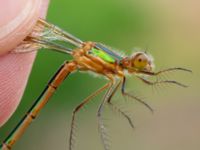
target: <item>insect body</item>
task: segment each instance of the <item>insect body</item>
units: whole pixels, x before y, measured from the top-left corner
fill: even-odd
[[[136,100],[145,106],[151,111],[154,111],[149,105],[139,98],[126,92],[125,90],[126,78],[126,72],[135,76],[146,84],[150,85],[154,85],[163,83],[168,83],[178,85],[183,87],[187,87],[186,86],[176,81],[167,80],[161,81],[158,80],[154,82],[148,80],[138,75],[142,74],[152,76],[157,76],[166,72],[178,70],[184,71],[191,72],[190,70],[182,68],[171,68],[159,71],[160,72],[153,72],[153,68],[154,66],[152,57],[144,52],[136,52],[129,56],[122,56],[113,51],[107,47],[99,43],[93,42],[84,42],[70,34],[51,24],[41,19],[39,19],[33,31],[23,42],[16,50],[15,48],[15,53],[20,53],[29,52],[42,47],[54,50],[62,53],[72,55],[72,61],[67,61],[62,65],[49,82],[44,90],[32,106],[27,113],[4,141],[0,148],[2,150],[10,150],[16,141],[19,139],[26,129],[37,116],[40,111],[45,105],[54,93],[59,86],[71,73],[79,70],[84,71],[91,71],[95,73],[103,76],[107,78],[109,82],[86,98],[75,108],[72,114],[71,128],[70,132],[69,141],[69,150],[73,150],[73,142],[75,119],[77,112],[87,103],[93,98],[97,95],[105,90],[107,90],[98,109],[97,115],[99,128],[101,135],[102,142],[105,150],[109,149],[106,139],[104,123],[102,119],[102,114],[105,103],[109,105],[119,112],[127,120],[131,127],[135,127],[134,126],[130,117],[113,103],[112,102],[112,98],[115,93],[117,89],[121,87],[121,92],[123,96],[126,96]],[[57,42],[57,41],[61,41],[65,43],[71,44],[74,48],[72,49]]]

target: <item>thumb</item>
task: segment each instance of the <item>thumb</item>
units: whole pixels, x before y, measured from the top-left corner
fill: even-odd
[[[35,57],[35,53],[19,54],[5,54],[14,48],[30,33],[36,22],[39,17],[44,17],[47,9],[48,4],[48,0],[7,0],[5,1],[0,1],[0,56],[0,115],[0,126],[2,126],[10,117],[16,109],[19,103],[25,88],[30,71]]]

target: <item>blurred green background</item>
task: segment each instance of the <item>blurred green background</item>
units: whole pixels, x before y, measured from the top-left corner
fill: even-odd
[[[188,68],[193,70],[194,74],[182,73],[175,73],[165,76],[169,79],[175,79],[191,86],[186,89],[168,85],[163,87],[158,87],[153,90],[149,87],[138,81],[131,75],[128,80],[127,90],[141,96],[146,97],[146,102],[150,104],[156,111],[153,115],[143,106],[131,100],[125,101],[119,92],[114,99],[115,103],[129,112],[133,119],[136,127],[133,131],[124,118],[106,108],[104,115],[105,121],[109,132],[111,143],[111,149],[118,150],[200,150],[200,96],[199,92],[200,74],[199,64],[200,52],[200,16],[199,1],[191,0],[152,0],[148,1],[142,0],[103,0],[99,1],[89,0],[80,1],[72,0],[51,0],[47,17],[48,21],[59,26],[83,40],[99,41],[118,49],[124,53],[130,54],[135,50],[145,49],[154,56],[156,66],[156,70],[169,67],[179,66]],[[73,108],[81,102],[84,98],[97,89],[107,81],[103,78],[96,78],[88,74],[78,72],[73,74],[65,81],[39,116],[28,129],[22,138],[14,147],[15,150],[64,150],[68,149],[68,140],[71,115]],[[4,139],[10,130],[14,127],[43,89],[50,78],[59,66],[66,60],[70,60],[69,56],[46,50],[41,50],[38,54],[23,98],[20,105],[15,113],[12,117],[0,130],[1,134],[0,141]],[[75,149],[80,150],[101,150],[103,149],[97,127],[96,111],[100,102],[102,94],[86,106],[84,110],[80,112],[77,118],[76,144]]]

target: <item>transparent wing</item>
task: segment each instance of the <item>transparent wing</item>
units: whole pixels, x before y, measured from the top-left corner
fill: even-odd
[[[76,37],[67,32],[56,26],[45,21],[46,20],[39,19],[38,21],[38,30],[36,27],[36,31],[37,30],[41,31],[42,28],[43,32],[40,32],[40,37],[43,37],[43,39],[50,40],[50,41],[55,40],[59,40],[67,42],[77,47],[81,47],[83,43],[83,41],[82,41]]]
[[[39,49],[43,47],[39,45],[39,44],[27,42],[23,41],[25,42],[23,42],[12,51],[10,52],[13,53],[22,53],[31,52]]]
[[[65,44],[70,44],[73,46],[77,47],[81,47],[83,43],[81,40],[68,33],[54,25],[47,22],[45,20],[39,19],[31,34],[28,36],[26,38],[22,43],[22,44],[17,47],[13,52],[16,53],[21,53],[33,51],[43,47],[43,48],[47,48],[52,49],[57,51],[66,53],[71,54],[72,49],[67,47],[69,46]]]
[[[71,54],[72,50],[72,49],[69,48],[62,45],[60,45],[54,42],[42,40],[40,40],[32,38],[31,40],[24,41],[11,52],[14,53],[22,53],[31,52],[37,50],[41,48],[46,48],[56,51],[64,53]]]
[[[84,42],[76,37],[58,27],[50,23],[49,23],[42,19],[39,19],[36,24],[31,34],[28,36],[26,38],[21,45],[20,45],[12,52],[17,53],[23,53],[32,51],[36,50],[40,48],[46,48],[50,49],[64,53],[71,54],[72,50],[72,49],[68,47],[77,47],[81,48],[82,47]],[[96,43],[95,48],[102,50],[113,57],[114,57],[115,61],[116,59],[119,63],[122,58],[120,55],[112,51],[109,47],[99,43]]]

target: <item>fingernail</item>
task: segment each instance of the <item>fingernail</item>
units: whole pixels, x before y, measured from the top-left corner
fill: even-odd
[[[0,14],[6,14],[0,16],[0,55],[16,47],[27,35],[31,30],[35,23],[39,15],[40,6],[41,0],[8,0],[4,1],[1,1],[0,10]]]

